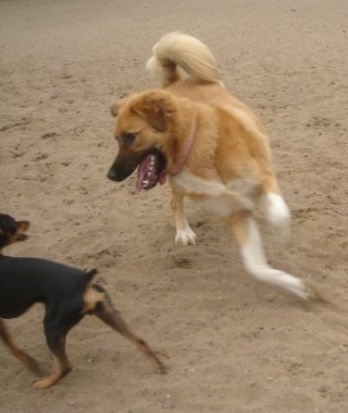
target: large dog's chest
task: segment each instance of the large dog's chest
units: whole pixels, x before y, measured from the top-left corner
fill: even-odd
[[[226,185],[218,180],[207,180],[193,174],[185,169],[178,174],[172,177],[170,181],[172,187],[200,204],[203,208],[223,217],[229,216],[233,213],[242,209],[253,209],[254,203],[257,193],[258,183],[250,179],[231,179]]]

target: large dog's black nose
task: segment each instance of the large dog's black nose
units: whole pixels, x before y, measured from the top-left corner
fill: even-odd
[[[107,174],[107,178],[113,181],[114,181],[118,182],[122,180],[122,178],[119,173],[115,168],[111,167],[108,172]]]
[[[115,160],[111,166],[107,174],[108,179],[118,182],[122,181],[131,175],[135,171],[141,160],[144,156],[144,152],[134,153],[125,153],[125,151],[120,150]]]

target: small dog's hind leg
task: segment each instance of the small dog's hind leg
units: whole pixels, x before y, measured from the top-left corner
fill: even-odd
[[[40,376],[42,372],[39,365],[35,359],[34,359],[25,352],[17,347],[14,342],[4,322],[0,318],[0,335],[5,343],[8,347],[13,355],[23,363],[31,372],[37,376]]]
[[[88,287],[90,291],[94,288],[95,294],[88,290],[85,295],[85,300],[87,296],[90,302],[85,305],[93,315],[94,314],[114,330],[118,332],[137,346],[137,347],[153,365],[155,371],[161,373],[165,373],[166,370],[164,365],[154,353],[146,342],[132,333],[125,321],[121,317],[116,309],[112,305],[111,301],[107,293],[101,286],[95,284]],[[92,309],[93,305],[93,295],[95,298],[94,305],[94,309]]]

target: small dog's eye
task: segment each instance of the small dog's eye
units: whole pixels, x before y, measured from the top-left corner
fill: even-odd
[[[122,143],[125,145],[129,145],[133,143],[137,136],[137,134],[135,133],[123,133],[122,136]]]

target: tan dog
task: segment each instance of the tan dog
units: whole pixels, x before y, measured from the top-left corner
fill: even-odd
[[[266,217],[281,235],[287,235],[289,229],[290,213],[280,193],[276,177],[271,164],[271,155],[266,132],[260,121],[247,106],[229,94],[220,83],[213,58],[209,50],[198,40],[186,35],[175,33],[163,37],[154,49],[155,56],[150,61],[150,66],[161,70],[163,84],[168,90],[151,90],[131,96],[113,107],[112,111],[116,118],[115,137],[119,144],[119,152],[107,175],[113,181],[122,181],[138,168],[137,189],[149,190],[159,182],[163,184],[168,177],[173,192],[172,206],[176,227],[176,241],[185,244],[195,244],[196,238],[185,217],[183,207],[184,195],[225,219],[238,241],[245,269],[256,278],[282,288],[304,299],[308,299],[312,292],[299,278],[269,266],[265,257],[258,228],[253,217],[253,210],[260,204],[264,207]],[[186,70],[190,76],[183,79],[178,64]]]

